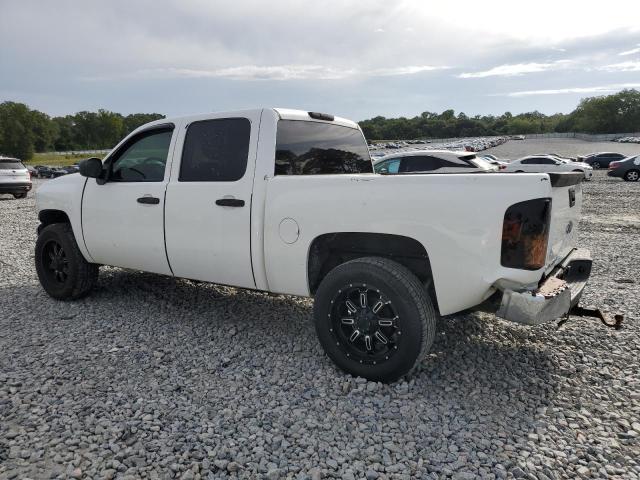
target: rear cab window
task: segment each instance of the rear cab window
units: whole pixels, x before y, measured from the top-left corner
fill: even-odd
[[[373,168],[367,145],[362,132],[358,129],[329,123],[297,120],[279,120],[278,125],[276,143],[275,168],[275,175],[303,175],[373,173]]]

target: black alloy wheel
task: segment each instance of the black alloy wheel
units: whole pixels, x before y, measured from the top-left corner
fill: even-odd
[[[43,247],[41,253],[42,257],[41,261],[44,266],[44,271],[50,281],[62,284],[66,282],[69,275],[69,261],[65,252],[61,244],[54,240],[49,240]]]
[[[344,285],[338,292],[331,302],[332,306],[330,315],[331,325],[331,331],[339,347],[346,356],[363,364],[374,365],[385,362],[397,351],[401,333],[400,319],[391,301],[385,297],[376,286],[364,283],[359,285]]]

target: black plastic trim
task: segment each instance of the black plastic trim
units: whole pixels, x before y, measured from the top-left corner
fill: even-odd
[[[551,187],[558,187],[569,186],[573,185],[580,184],[584,178],[584,173],[580,172],[554,172],[548,173],[551,183]]]
[[[309,117],[313,118],[313,119],[329,121],[334,121],[334,116],[329,114],[317,112],[308,112]]]

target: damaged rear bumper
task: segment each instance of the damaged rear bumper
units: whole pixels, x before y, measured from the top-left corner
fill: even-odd
[[[506,289],[493,297],[495,314],[501,318],[528,325],[536,325],[557,319],[568,314],[571,309],[577,305],[590,275],[592,263],[592,259],[589,251],[585,249],[574,249],[550,274],[541,284],[538,289],[531,291],[518,291]]]

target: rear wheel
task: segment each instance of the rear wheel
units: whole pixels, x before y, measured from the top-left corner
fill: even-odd
[[[514,172],[516,173],[523,173],[525,172],[521,170],[517,170],[517,171]]]
[[[57,223],[45,227],[40,233],[36,242],[35,257],[36,270],[41,284],[46,292],[52,297],[59,300],[74,300],[87,295],[95,285],[98,277],[98,265],[87,262],[78,248],[71,226],[67,223]]]
[[[375,257],[366,257],[347,262],[335,268],[322,280],[315,297],[314,313],[316,331],[320,342],[328,356],[342,369],[348,373],[375,381],[392,382],[413,371],[419,364],[433,343],[437,316],[430,297],[417,277],[405,267],[391,260]]]
[[[27,192],[23,192],[19,193],[14,193],[13,195],[15,199],[19,199],[26,198],[27,196]]]
[[[592,168],[595,169],[599,169],[601,168],[601,164],[597,161],[596,161],[592,163]]]
[[[640,178],[640,171],[638,170],[630,170],[626,172],[624,176],[624,180],[632,182],[638,181]]]

